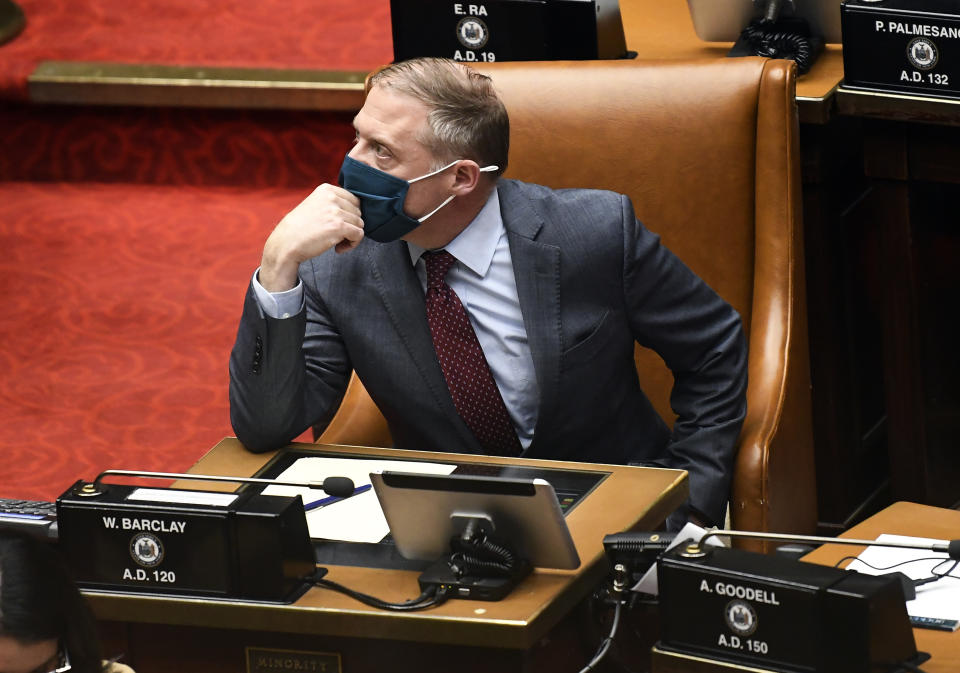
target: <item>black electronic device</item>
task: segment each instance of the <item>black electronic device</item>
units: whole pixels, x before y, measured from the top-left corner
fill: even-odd
[[[57,538],[58,528],[55,503],[46,501],[0,498],[0,529],[16,529],[38,537],[45,538],[53,540]]]
[[[252,490],[232,493],[166,488],[144,488],[128,485],[101,483],[109,475],[274,484],[278,481],[188,474],[107,470],[91,483],[78,481],[56,500],[60,547],[82,589],[110,592],[129,592],[271,602],[292,602],[313,583],[316,567],[301,497],[264,495]],[[354,484],[344,478],[325,479],[328,492],[349,494]],[[323,488],[322,484],[285,484]]]
[[[605,555],[613,570],[614,591],[622,592],[635,585],[674,541],[675,533],[663,531],[653,532],[625,532],[606,535],[603,540]]]
[[[528,560],[517,556],[504,541],[495,537],[489,519],[482,517],[469,517],[463,521],[463,532],[450,538],[450,553],[428,567],[417,579],[422,591],[443,590],[451,597],[478,600],[498,601],[509,594],[518,583],[532,571],[532,566]]]
[[[452,597],[479,600],[498,600],[507,595],[534,566],[575,570],[581,563],[552,485],[544,479],[520,479],[467,475],[437,475],[385,471],[369,475],[398,551],[405,557],[435,561],[419,578],[422,590],[441,589]]]
[[[953,0],[846,0],[841,6],[841,15],[843,38],[844,88],[876,92],[895,92],[943,98],[960,98],[960,3]]]
[[[390,0],[395,61],[424,56],[446,57],[465,62],[608,59],[628,57],[618,0]]]

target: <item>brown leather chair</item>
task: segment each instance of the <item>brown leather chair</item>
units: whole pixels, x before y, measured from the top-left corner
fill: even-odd
[[[748,411],[741,435],[732,489],[731,516],[735,529],[813,533],[816,523],[816,500],[811,429],[810,388],[804,284],[794,65],[789,61],[737,58],[700,61],[611,61],[489,64],[477,67],[493,77],[511,116],[511,153],[507,176],[555,187],[588,187],[609,189],[630,195],[639,218],[694,270],[740,312],[749,341]],[[359,445],[390,446],[388,427],[355,376],[340,410],[318,441]],[[665,419],[674,421],[668,402],[673,377],[656,354],[637,348],[636,361],[643,388]]]

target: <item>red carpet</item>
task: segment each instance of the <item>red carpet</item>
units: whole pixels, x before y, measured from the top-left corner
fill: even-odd
[[[318,182],[333,178],[352,137],[349,115],[330,114],[152,110],[86,110],[0,105],[0,247],[0,286],[5,308],[0,317],[2,383],[0,392],[0,496],[52,500],[77,478],[91,478],[108,467],[170,471],[186,469],[222,437],[231,435],[227,404],[227,360],[248,279],[258,263],[263,241],[276,222]]]
[[[26,99],[26,78],[42,60],[91,61],[185,65],[368,71],[393,59],[388,0],[262,0],[258,2],[227,2],[208,0],[17,0],[27,18],[26,28],[14,41],[0,47],[0,99]]]

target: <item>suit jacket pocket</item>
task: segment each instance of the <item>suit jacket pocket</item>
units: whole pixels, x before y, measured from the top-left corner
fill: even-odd
[[[573,345],[562,353],[563,364],[567,368],[593,360],[596,354],[604,350],[611,344],[613,335],[615,331],[613,325],[614,321],[611,317],[611,312],[608,308],[599,319],[593,329],[589,331],[585,337],[579,340]]]

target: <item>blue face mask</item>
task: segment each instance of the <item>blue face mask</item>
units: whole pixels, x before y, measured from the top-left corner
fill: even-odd
[[[412,218],[404,213],[403,206],[410,184],[438,174],[456,164],[458,160],[430,173],[407,181],[353,159],[348,154],[344,159],[338,178],[339,185],[359,198],[361,205],[361,214],[364,224],[364,236],[381,243],[391,242],[399,239],[410,232],[452,200],[455,195],[451,195],[436,208],[419,219]],[[481,172],[497,171],[496,165],[480,168]]]

